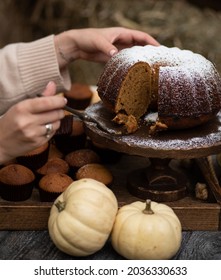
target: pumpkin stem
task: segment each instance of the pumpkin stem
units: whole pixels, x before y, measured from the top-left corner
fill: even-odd
[[[55,204],[55,205],[60,213],[62,211],[65,209],[65,204],[67,204],[63,201],[62,203],[59,199]]]
[[[148,199],[146,201],[146,206],[144,210],[143,211],[144,214],[154,214],[154,213],[151,208],[151,201],[152,200]]]

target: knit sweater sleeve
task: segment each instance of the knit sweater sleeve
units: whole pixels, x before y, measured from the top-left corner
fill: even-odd
[[[69,72],[67,68],[60,70],[58,65],[54,43],[54,35],[49,36],[29,43],[20,43],[7,45],[7,46],[0,50],[0,115],[6,112],[9,107],[18,102],[24,99],[36,96],[37,94],[42,92],[49,81],[54,81],[57,86],[57,92],[69,89],[71,84]]]

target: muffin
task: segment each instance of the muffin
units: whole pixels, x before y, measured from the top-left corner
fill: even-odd
[[[71,107],[79,110],[83,110],[90,105],[93,95],[93,93],[89,85],[80,83],[74,83],[71,85],[71,89],[67,92],[66,91],[65,96],[67,99],[67,105]]]
[[[81,149],[71,152],[65,156],[65,160],[69,165],[71,169],[71,171],[75,173],[79,168],[87,164],[92,163],[100,163],[100,158],[96,152],[90,149],[84,148],[86,149]]]
[[[52,158],[64,158],[64,154],[56,147],[56,145],[53,140],[50,142],[50,144],[48,158],[48,160]]]
[[[64,111],[65,115],[63,119],[62,118],[60,122],[60,126],[59,128],[56,132],[55,135],[71,135],[72,131],[73,117],[74,116],[66,111]]]
[[[42,166],[47,162],[48,158],[49,150],[49,146],[50,146],[49,142],[46,142],[45,144],[31,151],[30,152],[16,158],[18,163],[25,166],[29,168],[33,171],[36,170]]]
[[[78,169],[78,170],[76,173],[76,178],[77,180],[85,178],[89,178],[94,179],[101,182],[107,186],[110,186],[113,181],[113,176],[112,174],[104,165],[95,163],[90,163],[92,164],[87,164]]]
[[[65,155],[75,150],[85,148],[86,144],[86,141],[87,137],[85,132],[84,127],[83,121],[76,117],[71,114],[65,116],[63,123],[61,123],[60,132],[58,131],[54,137],[54,141],[57,148]],[[67,128],[62,128],[62,126]],[[65,120],[67,121],[65,124]]]
[[[39,191],[40,199],[42,202],[49,202],[53,201],[70,185],[73,181],[73,179],[66,174],[60,173],[50,173],[52,174],[48,174],[42,177],[38,184],[39,188],[38,187]]]
[[[39,179],[45,175],[55,173],[59,173],[68,174],[69,170],[69,166],[67,162],[64,160],[60,158],[52,158],[48,160],[42,167],[37,170],[36,171],[37,176]]]
[[[15,158],[10,160],[6,162],[4,162],[4,163],[0,165],[0,169],[3,167],[8,165],[17,163],[17,160]]]
[[[4,167],[0,170],[0,186],[1,192],[0,190],[1,196],[2,198],[9,201],[22,201],[27,200],[31,196],[35,181],[35,176],[33,172],[28,168],[22,165],[18,164],[11,164]]]

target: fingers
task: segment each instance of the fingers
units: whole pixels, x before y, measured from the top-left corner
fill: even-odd
[[[56,84],[52,81],[50,81],[47,85],[45,89],[42,94],[44,96],[50,96],[55,95],[56,91]]]
[[[144,32],[140,31],[134,31],[132,37],[133,42],[136,44],[140,45],[144,45],[149,44],[155,46],[159,46],[160,44],[159,42],[150,35]]]
[[[64,110],[60,109],[62,110],[55,110],[48,112],[39,114],[35,116],[34,115],[35,121],[35,122],[39,124],[39,125],[43,125],[48,123],[52,123],[58,121],[60,121],[64,116],[65,115]],[[56,128],[58,128],[57,126],[56,124]]]
[[[57,95],[53,96],[45,96],[38,98],[30,99],[32,100],[27,100],[27,106],[30,106],[30,113],[35,114],[52,111],[53,110],[62,109],[66,105],[67,101],[62,95]],[[49,92],[50,91],[46,92],[49,93]]]
[[[32,111],[32,119],[36,126],[40,126],[41,130],[40,134],[39,136],[48,138],[49,139],[54,135],[56,131],[60,126],[60,121],[64,116],[65,114],[63,109],[62,109],[65,104],[66,104],[66,99],[64,103],[64,98],[60,96],[55,96],[51,97],[46,97],[38,98],[42,100],[36,100],[38,104],[35,108],[34,114]],[[43,101],[43,104],[38,105],[40,101]]]
[[[56,131],[60,126],[60,121],[56,121],[54,122],[50,122],[43,125],[41,125],[41,131],[40,136],[45,138],[49,140],[51,138],[52,138]]]
[[[28,134],[29,136],[26,135],[27,138],[35,136],[39,136],[42,137],[45,133],[45,125],[49,123],[53,123],[53,129],[54,133],[60,126],[60,121],[64,116],[64,112],[63,108],[66,103],[66,99],[61,96],[57,95],[55,96],[48,96],[31,99],[26,100],[22,101],[14,106],[11,110],[11,115],[15,115],[18,116],[16,120],[16,127],[22,131]],[[37,133],[37,135],[34,134]]]
[[[155,46],[160,45],[152,36],[142,31],[136,30],[120,27],[111,27],[107,28],[100,28],[75,29],[67,31],[62,34],[63,39],[59,38],[63,45],[60,45],[65,56],[69,56],[73,59],[81,59],[98,62],[106,62],[121,49],[130,47],[136,45],[145,45],[150,44]],[[58,34],[55,38],[55,44],[58,40]],[[60,68],[61,66],[59,62]],[[58,56],[59,58],[59,51]]]
[[[101,30],[101,36],[100,37],[97,41],[97,48],[110,57],[116,54],[119,50],[124,48],[129,47],[136,45],[145,45],[150,44],[155,46],[159,46],[161,44],[150,35],[144,32],[120,27],[118,28],[110,28],[107,30]]]
[[[134,45],[144,45],[151,44],[149,45],[159,46],[160,44],[150,35],[149,34],[142,31],[126,29],[124,28],[120,28],[121,32],[119,32],[118,37],[117,35],[113,43],[116,45],[116,44],[127,45],[129,46]]]

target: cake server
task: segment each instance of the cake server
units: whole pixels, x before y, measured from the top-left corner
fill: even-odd
[[[107,120],[101,116],[92,117],[84,111],[80,111],[66,105],[65,107],[64,105],[64,110],[68,111],[69,112],[78,117],[84,122],[91,122],[96,124],[98,128],[110,134],[119,135],[125,134],[122,128],[118,126],[113,124],[111,127],[111,125],[107,125]]]
[[[73,108],[66,105],[62,108],[65,110],[71,113],[76,116],[84,122],[84,123],[87,122],[95,123],[99,129],[100,129],[110,134],[117,135],[121,135],[126,134],[126,131],[120,127],[115,125],[111,123],[112,124],[107,125],[108,119],[106,119],[103,117],[99,115],[93,117],[83,111],[78,110]],[[40,94],[35,95],[38,97],[42,97],[42,95]]]

